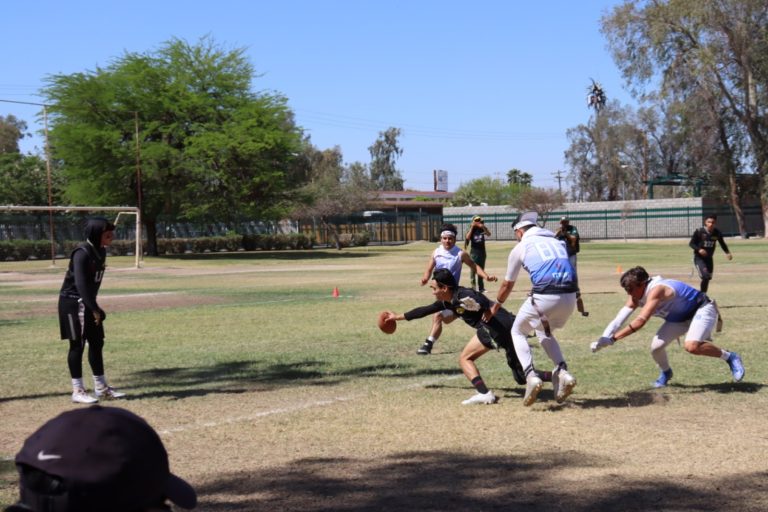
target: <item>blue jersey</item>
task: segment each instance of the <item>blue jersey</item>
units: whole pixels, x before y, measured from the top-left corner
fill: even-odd
[[[520,268],[524,268],[529,273],[534,293],[545,294],[561,294],[578,292],[578,287],[575,271],[569,259],[565,245],[562,241],[557,240],[552,232],[538,227],[532,227],[525,232],[520,242],[510,253],[505,281],[516,281]]]
[[[644,307],[649,291],[655,287],[661,285],[671,288],[675,293],[673,298],[660,304],[652,315],[662,318],[670,322],[684,322],[690,320],[695,314],[698,309],[707,299],[706,295],[698,290],[680,281],[669,279],[664,279],[659,276],[655,276],[649,283],[643,296],[638,303]]]

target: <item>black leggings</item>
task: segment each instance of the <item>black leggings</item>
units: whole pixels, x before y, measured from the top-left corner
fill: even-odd
[[[75,379],[82,378],[82,359],[85,341],[71,340],[67,359],[71,378]],[[88,341],[88,361],[94,375],[104,375],[103,351],[104,339],[98,339],[95,341]]]

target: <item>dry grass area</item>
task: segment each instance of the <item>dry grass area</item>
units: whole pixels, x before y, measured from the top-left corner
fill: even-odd
[[[414,352],[428,327],[425,321],[398,325],[398,333],[388,338],[375,330],[375,311],[387,308],[402,310],[429,302],[429,293],[417,285],[430,246],[417,244],[355,259],[223,261],[151,261],[140,271],[117,270],[106,275],[103,301],[111,315],[108,332],[121,339],[150,313],[155,334],[134,334],[141,348],[106,348],[106,361],[130,397],[119,404],[146,418],[160,433],[170,454],[172,470],[197,487],[201,511],[414,511],[749,511],[768,511],[765,417],[768,411],[764,362],[767,351],[764,314],[768,298],[764,256],[767,244],[731,243],[739,265],[727,266],[719,259],[713,288],[726,316],[726,330],[717,342],[739,349],[749,370],[743,383],[731,383],[723,362],[693,357],[674,347],[669,348],[677,377],[670,388],[655,391],[648,385],[656,374],[647,351],[650,327],[635,340],[592,356],[587,347],[623,303],[614,269],[619,265],[628,268],[636,251],[615,259],[587,246],[580,264],[590,318],[573,318],[560,339],[579,383],[572,398],[558,406],[547,387],[533,408],[522,407],[522,390],[506,373],[502,356],[491,353],[480,361],[481,370],[501,401],[495,406],[463,407],[459,402],[473,392],[456,365],[459,350],[471,332],[464,326],[449,326],[434,355],[420,359]],[[66,398],[64,352],[41,352],[35,361],[19,363],[26,342],[42,346],[41,336],[57,326],[50,320],[60,280],[55,271],[15,267],[0,275],[0,291],[11,286],[14,292],[0,295],[0,369],[13,380],[0,379],[0,504],[7,505],[15,496],[15,473],[11,462],[23,439],[43,421],[74,406]],[[686,253],[673,244],[638,248],[649,263],[673,253],[670,277],[687,278]],[[197,344],[188,333],[185,350],[174,351],[162,345],[162,337],[186,329],[220,333]],[[248,337],[227,323],[209,326],[202,312],[217,308],[236,318]],[[509,246],[500,244],[489,255],[500,276]],[[334,282],[342,289],[339,300],[327,297]]]

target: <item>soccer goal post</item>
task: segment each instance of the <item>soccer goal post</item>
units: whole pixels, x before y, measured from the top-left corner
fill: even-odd
[[[0,205],[0,211],[13,212],[49,212],[49,221],[48,232],[50,239],[52,265],[55,266],[56,254],[56,230],[53,218],[53,213],[92,212],[108,212],[115,213],[114,224],[118,226],[121,216],[135,216],[135,268],[139,268],[142,255],[142,243],[141,214],[139,208],[127,206],[22,206],[8,205],[4,206]]]

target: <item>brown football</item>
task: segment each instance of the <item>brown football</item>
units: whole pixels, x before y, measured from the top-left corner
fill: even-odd
[[[378,326],[383,333],[391,334],[395,332],[398,323],[394,320],[386,320],[388,311],[382,311],[378,317]]]

